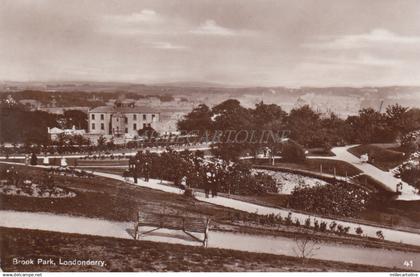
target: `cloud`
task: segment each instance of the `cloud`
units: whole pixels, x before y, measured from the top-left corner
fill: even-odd
[[[100,31],[104,33],[108,33],[120,35],[128,35],[151,34],[158,34],[162,32],[162,26],[166,24],[166,19],[155,11],[148,9],[144,9],[137,13],[125,14],[103,15],[98,22],[97,26]]]
[[[188,49],[188,47],[181,45],[173,44],[169,42],[154,42],[153,44],[152,42],[152,47],[156,49],[167,50],[184,50]]]
[[[339,36],[319,37],[317,42],[306,43],[301,46],[308,48],[327,49],[336,50],[345,49],[364,48],[368,48],[377,45],[385,46],[392,45],[415,45],[420,44],[420,37],[416,36],[402,36],[384,29],[374,29],[368,33],[360,34],[345,35]]]
[[[207,20],[199,26],[193,30],[189,32],[198,35],[205,35],[226,36],[233,36],[237,34],[234,30],[220,26],[213,20]]]
[[[147,9],[143,9],[138,13],[134,13],[123,15],[105,15],[104,18],[105,20],[110,21],[115,24],[126,24],[147,23],[157,23],[162,21],[162,18],[153,10]]]
[[[329,57],[325,57],[323,58],[317,57],[307,60],[308,63],[316,64],[333,65],[339,64],[349,66],[382,66],[380,67],[389,66],[398,66],[402,64],[402,61],[398,59],[385,58],[376,56],[375,55],[360,53],[362,54]]]

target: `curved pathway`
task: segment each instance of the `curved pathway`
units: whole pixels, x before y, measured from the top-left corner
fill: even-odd
[[[371,176],[372,178],[385,185],[390,191],[395,192],[398,184],[400,183],[404,184],[400,195],[398,196],[397,200],[420,200],[420,194],[417,194],[418,190],[408,184],[400,179],[395,177],[391,171],[384,171],[376,167],[369,163],[362,163],[360,159],[356,156],[349,152],[348,149],[358,145],[351,145],[349,146],[339,147],[335,147],[330,150],[335,154],[335,156],[321,157],[317,156],[307,157],[312,159],[319,158],[325,159],[338,160],[343,161],[353,165],[367,175]]]

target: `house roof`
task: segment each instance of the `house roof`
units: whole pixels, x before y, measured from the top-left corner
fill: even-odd
[[[100,106],[89,110],[89,113],[114,113],[118,112],[125,113],[158,113],[160,112],[156,109],[150,107],[144,106],[125,107],[105,106]]]

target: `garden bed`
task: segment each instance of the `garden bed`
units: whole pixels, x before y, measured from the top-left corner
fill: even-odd
[[[267,174],[271,176],[275,179],[278,189],[278,193],[283,194],[287,194],[287,195],[291,194],[294,189],[300,186],[308,186],[312,187],[318,185],[325,185],[328,183],[323,180],[311,177],[304,176],[299,174],[284,172],[270,170],[264,169],[253,169],[254,172],[261,172]]]
[[[41,198],[69,198],[76,197],[76,193],[66,189],[56,186],[49,186],[32,183],[27,185],[23,184],[19,185],[9,184],[3,184],[0,188],[0,194],[15,196],[19,196]]]

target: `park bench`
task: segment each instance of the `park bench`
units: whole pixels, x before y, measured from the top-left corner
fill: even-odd
[[[138,212],[138,216],[134,228],[134,240],[141,236],[155,231],[163,228],[167,229],[178,230],[182,231],[187,235],[196,241],[201,242],[204,247],[207,247],[209,223],[211,221],[207,218],[199,218],[176,215],[163,214],[151,212]],[[141,232],[138,228],[143,226],[152,227],[154,228],[147,231]],[[192,233],[199,233],[203,234],[203,238],[202,238]]]

